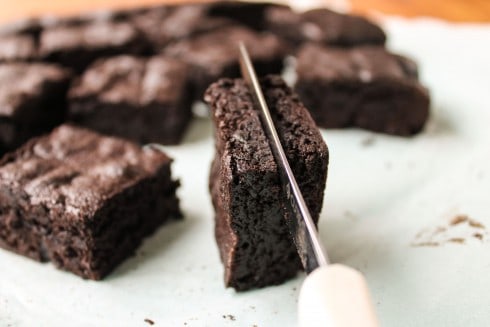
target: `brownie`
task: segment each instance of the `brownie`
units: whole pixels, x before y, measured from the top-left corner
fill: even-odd
[[[347,47],[365,44],[381,45],[385,44],[386,36],[381,28],[363,17],[338,13],[324,8],[307,11],[303,13],[296,13],[287,8],[281,8],[273,7],[267,9],[265,19],[267,24],[267,28],[274,33],[286,39],[295,46],[298,46],[305,42],[315,42],[327,45],[331,45]]]
[[[37,49],[35,39],[32,35],[25,35],[19,34],[21,35],[14,35],[0,36],[0,63],[6,62],[19,61],[29,61],[35,59],[37,56]]]
[[[75,82],[69,92],[69,120],[79,125],[107,134],[123,137],[141,143],[150,143],[175,144],[179,143],[192,117],[191,107],[192,103],[192,91],[189,85],[189,72],[187,64],[172,58],[168,58],[161,56],[146,58],[127,56],[118,56],[97,61],[86,70],[79,80]]]
[[[4,152],[16,148],[28,139],[34,136],[48,131],[55,126],[61,123],[65,115],[66,109],[66,95],[70,80],[70,73],[66,70],[54,65],[35,63],[2,63],[0,67],[0,119],[0,155]]]
[[[221,257],[225,270],[225,285],[240,291],[281,283],[297,274],[301,267],[300,260],[286,224],[286,218],[290,217],[288,212],[284,210],[288,202],[281,187],[280,178],[273,155],[259,118],[259,112],[253,103],[250,91],[242,79],[222,79],[210,86],[204,98],[211,108],[215,131],[215,145],[216,153],[212,164],[209,183],[215,214],[215,234]],[[327,174],[328,150],[317,127],[308,112],[294,92],[277,76],[268,76],[260,81],[277,130],[294,174],[315,222],[317,222],[322,205]]]
[[[296,89],[302,100],[309,109],[312,116],[320,127],[331,128],[357,127],[378,132],[403,136],[413,135],[421,131],[429,115],[429,93],[418,81],[416,64],[408,58],[390,53],[384,47],[366,46],[349,49],[329,48],[309,44],[300,49],[297,60],[297,73],[298,77]]]
[[[286,49],[283,43],[274,35],[267,33],[259,33],[245,27],[237,26],[231,26],[177,42],[166,47],[164,51],[166,55],[176,57],[190,64],[192,68],[192,77],[196,92],[197,97],[200,98],[208,86],[213,82],[222,77],[238,77],[240,73],[238,58],[239,57],[238,42],[243,41],[247,46],[250,56],[259,75],[263,75],[271,73],[280,73],[282,69],[283,59],[286,54]]]
[[[148,44],[138,31],[130,23],[118,22],[103,21],[72,26],[57,26],[43,30],[40,37],[40,55],[44,60],[61,64],[79,72],[83,71],[88,65],[98,58],[112,56],[120,54],[130,54],[137,55],[146,53],[148,49]]]
[[[218,2],[213,2],[208,5],[207,14],[212,17],[225,17],[256,30],[264,30],[266,27],[266,13],[268,9],[273,8],[289,9],[289,7],[281,4],[266,2],[261,2],[231,1],[216,1]]]
[[[27,18],[15,20],[11,22],[0,25],[0,36],[24,35],[38,36],[42,28],[39,19],[35,18]]]
[[[206,5],[194,4],[189,5],[158,7],[147,10],[132,16],[131,20],[135,25],[149,41],[152,45],[155,52],[159,52],[170,42],[198,35],[202,33],[214,30],[228,25],[232,25],[233,21],[223,17],[211,17],[207,15],[208,8]]]
[[[116,138],[105,137],[93,132],[63,124],[48,135],[33,139],[14,152],[7,154],[0,162],[0,246],[4,248],[39,261],[52,261],[58,268],[66,270],[85,278],[97,280],[103,278],[121,262],[133,253],[145,237],[153,232],[163,223],[181,216],[175,192],[178,183],[172,180],[170,168],[171,159],[161,151],[150,148],[142,148],[133,143]]]

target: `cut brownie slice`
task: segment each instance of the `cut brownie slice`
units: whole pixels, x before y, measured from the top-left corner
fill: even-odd
[[[301,13],[296,13],[287,8],[281,8],[273,7],[266,10],[266,20],[268,29],[278,35],[290,41],[292,44],[297,46],[305,42],[316,42],[328,45],[345,46],[353,46],[363,44],[370,44],[383,45],[386,39],[385,34],[381,28],[373,23],[362,17],[342,14],[326,9],[316,9]]]
[[[0,36],[0,62],[25,61],[29,61],[37,57],[37,50],[35,42],[34,37],[30,35],[11,35],[7,36]]]
[[[192,65],[193,69],[192,77],[196,88],[196,95],[200,98],[209,85],[221,77],[239,77],[238,51],[238,42],[242,41],[246,43],[252,60],[259,75],[264,75],[270,73],[279,73],[282,69],[283,59],[286,54],[286,50],[283,43],[274,35],[266,33],[258,33],[245,27],[233,26],[211,32],[192,38],[180,41],[165,48],[164,53],[168,55],[182,59]]]
[[[160,56],[148,58],[139,58],[128,56],[120,56],[111,58],[99,60],[87,69],[80,79],[75,83],[69,93],[69,119],[77,124],[90,128],[103,133],[127,138],[140,143],[150,143],[177,144],[181,139],[188,124],[192,117],[191,107],[192,101],[192,94],[189,84],[188,66],[184,63],[171,58]]]
[[[50,134],[30,141],[17,150],[4,156],[0,163],[0,246],[39,261],[53,261],[57,267],[74,273],[84,278],[101,279],[118,264],[132,254],[144,237],[152,233],[164,222],[180,216],[177,199],[175,193],[178,183],[171,179],[170,164],[172,160],[160,151],[149,148],[142,148],[130,142],[115,138],[105,137],[92,132],[67,125],[62,125]]]
[[[360,47],[351,49],[323,48],[316,45],[306,45],[299,51],[297,63],[297,71],[298,77],[296,88],[302,100],[309,109],[313,117],[319,126],[327,128],[358,127],[378,132],[404,136],[412,135],[421,131],[429,115],[429,93],[418,81],[416,64],[412,61],[401,56],[392,54],[381,47]]]
[[[301,267],[300,260],[286,225],[286,210],[287,200],[281,188],[280,179],[275,161],[248,88],[241,79],[222,79],[210,86],[205,95],[205,100],[211,107],[215,130],[216,153],[212,165],[210,177],[210,190],[216,214],[215,234],[222,261],[225,267],[225,284],[239,291],[281,283],[295,275]],[[315,222],[317,222],[322,205],[327,174],[328,150],[317,127],[306,109],[295,95],[278,76],[269,76],[261,81],[265,96],[287,156]]]
[[[41,34],[40,41],[40,56],[45,60],[58,63],[71,68],[79,72],[83,70],[92,62],[97,58],[111,56],[121,54],[133,54],[137,55],[146,53],[148,44],[138,31],[131,24],[120,22],[105,22],[104,21],[72,26],[57,26],[45,29]]]
[[[63,69],[53,65],[29,63],[5,63],[0,65],[0,110],[0,153],[13,149],[21,144],[29,138],[46,131],[61,123],[65,115],[66,107],[66,95],[70,80],[70,73]]]

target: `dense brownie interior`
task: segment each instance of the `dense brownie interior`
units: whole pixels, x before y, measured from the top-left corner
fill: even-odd
[[[210,189],[216,214],[216,239],[225,268],[225,284],[239,291],[281,283],[295,275],[301,266],[299,258],[286,225],[285,214],[286,200],[280,185],[278,171],[267,139],[260,123],[258,111],[254,107],[249,89],[241,79],[223,79],[210,86],[206,93],[205,100],[210,104],[215,128],[216,154],[212,165],[210,177]],[[317,221],[322,204],[328,164],[328,150],[314,122],[295,94],[276,76],[271,76],[262,80],[262,86],[288,158],[314,220]]]

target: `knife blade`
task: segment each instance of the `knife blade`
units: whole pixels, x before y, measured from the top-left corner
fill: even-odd
[[[259,83],[258,78],[244,43],[240,43],[239,46],[240,55],[239,59],[242,76],[252,92],[254,102],[257,108],[260,108],[260,118],[276,162],[281,181],[281,185],[286,196],[289,207],[288,213],[286,221],[295,244],[302,263],[307,273],[311,272],[317,268],[328,264],[328,257],[320,241],[316,227],[303,197],[300,189],[290,166],[273,121],[272,116]]]
[[[298,312],[300,327],[377,327],[378,323],[371,301],[367,284],[362,274],[355,270],[346,266],[338,264],[330,265],[327,255],[320,241],[317,230],[288,161],[258,79],[244,42],[239,42],[239,60],[242,76],[250,89],[255,106],[259,109],[262,126],[267,137],[278,169],[282,187],[287,199],[289,212],[286,216],[286,222],[288,226],[302,263],[308,275],[301,288],[298,303]]]

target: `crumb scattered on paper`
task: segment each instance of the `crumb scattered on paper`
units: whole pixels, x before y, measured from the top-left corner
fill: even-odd
[[[468,217],[465,215],[457,215],[450,221],[450,225],[454,226],[468,221]]]
[[[374,135],[369,135],[361,141],[361,145],[365,147],[373,146],[376,140],[376,139]]]
[[[236,319],[234,315],[229,314],[227,315],[223,315],[224,320],[225,319],[228,319],[232,321],[235,321]]]
[[[485,241],[489,236],[484,224],[463,214],[460,214],[453,217],[444,225],[437,226],[433,228],[423,230],[418,233],[411,245],[417,247],[437,247],[449,243],[462,245],[474,240]]]
[[[153,321],[150,319],[146,318],[145,320],[144,318],[144,322],[145,322],[150,325],[154,325],[155,324],[154,321]]]
[[[483,240],[483,234],[479,233],[474,233],[473,236],[474,237],[480,240]]]

